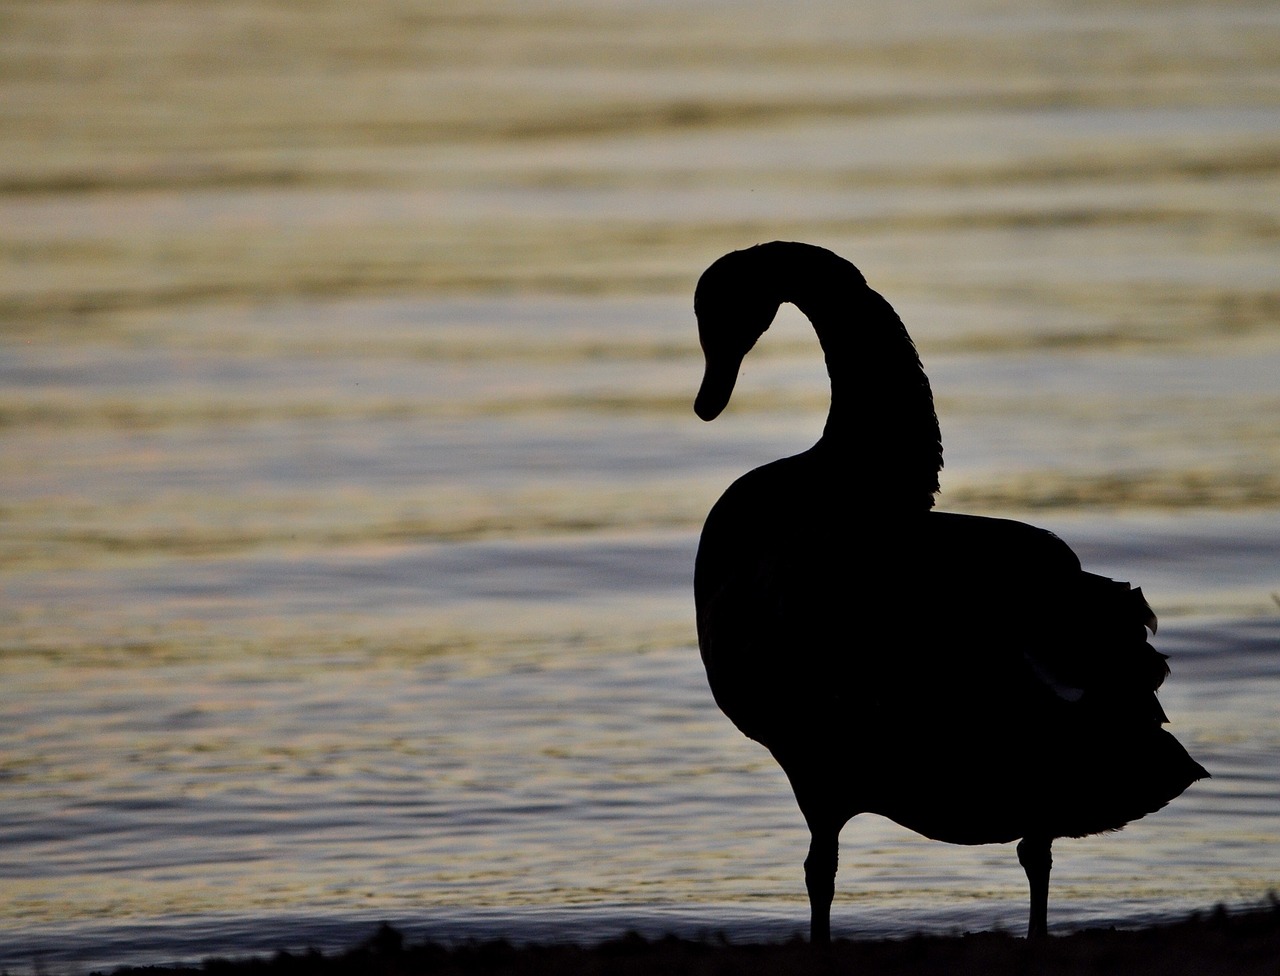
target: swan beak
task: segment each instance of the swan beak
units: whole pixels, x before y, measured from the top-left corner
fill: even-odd
[[[694,403],[694,410],[698,417],[705,421],[712,421],[722,412],[731,397],[736,381],[741,358],[734,360],[714,362],[707,360],[702,383]]]

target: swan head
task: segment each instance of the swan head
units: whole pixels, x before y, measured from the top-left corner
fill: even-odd
[[[743,358],[772,323],[782,300],[759,262],[759,248],[729,253],[715,262],[702,274],[695,291],[694,306],[704,358],[704,375],[694,406],[696,414],[706,422],[721,414],[731,397]]]
[[[775,241],[724,255],[704,272],[695,289],[694,305],[705,363],[703,379],[694,404],[696,415],[709,422],[724,410],[733,392],[742,360],[771,324],[781,303],[792,303],[813,323],[832,382],[832,404],[819,446],[854,453],[867,473],[863,493],[927,509],[932,506],[942,462],[941,438],[930,385],[915,347],[896,312],[852,263],[824,248],[798,242]]]

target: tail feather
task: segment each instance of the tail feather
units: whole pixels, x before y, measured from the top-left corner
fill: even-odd
[[[1057,594],[1056,622],[1027,655],[1037,676],[1065,699],[1109,713],[1114,718],[1128,722],[1165,724],[1168,718],[1154,695],[1170,672],[1167,656],[1155,649],[1147,640],[1149,630],[1154,635],[1157,619],[1139,587],[1094,574],[1081,572],[1072,586]],[[1068,698],[1057,690],[1062,688],[1079,690]]]

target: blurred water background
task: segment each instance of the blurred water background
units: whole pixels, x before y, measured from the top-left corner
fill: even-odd
[[[691,565],[702,516],[734,476],[817,439],[827,392],[818,348],[799,314],[784,314],[750,359],[729,414],[705,426],[690,411],[701,368],[690,302],[696,275],[720,253],[774,238],[809,240],[849,256],[902,313],[934,381],[947,451],[940,508],[1019,517],[1056,529],[1095,571],[1144,585],[1175,670],[1162,695],[1174,732],[1214,774],[1164,811],[1114,836],[1059,843],[1050,911],[1055,927],[1124,923],[1261,900],[1279,881],[1280,593],[1280,8],[1267,0],[953,0],[766,3],[501,0],[46,2],[0,4],[0,963],[14,974],[351,943],[386,918],[417,938],[603,939],[627,929],[782,938],[807,926],[801,866],[808,837],[781,772],[717,712],[702,677],[692,625]],[[846,828],[835,915],[837,935],[1022,927],[1025,883],[1011,848],[948,848],[867,816]]]

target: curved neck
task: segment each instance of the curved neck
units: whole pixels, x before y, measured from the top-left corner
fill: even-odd
[[[805,244],[778,242],[757,247],[779,301],[795,304],[811,322],[822,347],[831,383],[831,404],[823,436],[813,450],[818,456],[833,458],[864,478],[861,490],[901,501],[909,507],[932,507],[942,461],[941,439],[931,389],[914,345],[892,306],[869,286],[854,264],[825,249]]]

